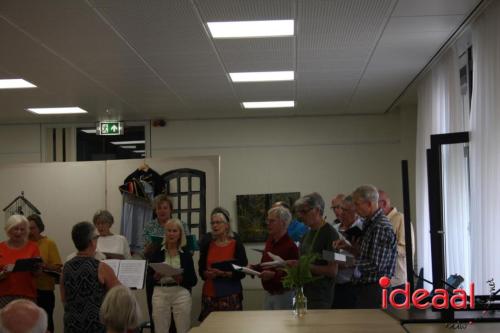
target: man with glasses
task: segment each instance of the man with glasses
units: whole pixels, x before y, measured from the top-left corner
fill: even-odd
[[[341,208],[345,195],[340,193],[335,196],[331,201],[331,208],[333,211],[336,217],[333,223],[334,226],[340,224],[342,221],[342,215],[341,217],[342,212]]]
[[[336,278],[334,298],[332,308],[337,309],[350,309],[355,308],[353,290],[352,280],[354,269],[352,265],[350,266],[339,264],[339,269]],[[354,203],[351,195],[348,195],[340,204],[340,212],[338,216],[341,221],[342,222],[333,226],[338,231],[342,239],[346,239],[350,242],[355,242],[358,236],[352,236],[355,234],[350,234],[348,230],[354,230],[356,227],[359,231],[363,229],[363,221],[356,212]]]
[[[270,209],[267,214],[267,224],[269,236],[266,242],[260,265],[254,267],[261,271],[260,277],[262,281],[262,285],[265,290],[264,307],[265,310],[286,310],[292,308],[292,303],[293,291],[284,288],[282,284],[282,280],[286,273],[281,269],[262,265],[263,263],[273,261],[269,254],[271,253],[280,257],[285,260],[297,260],[299,256],[298,248],[288,234],[287,229],[292,217],[290,211],[286,208],[282,206],[277,206]]]
[[[356,211],[360,216],[364,218],[364,229],[360,241],[351,243],[344,240],[337,240],[334,245],[337,249],[343,249],[355,255],[356,261],[352,282],[355,290],[355,304],[356,308],[380,308],[381,289],[378,283],[379,279],[384,276],[391,278],[394,272],[397,252],[396,247],[396,239],[395,234],[389,221],[378,204],[379,195],[377,189],[371,185],[364,185],[357,188],[352,195]]]
[[[305,235],[300,245],[300,255],[315,253],[321,257],[323,250],[333,251],[332,245],[333,241],[338,240],[339,236],[338,232],[329,224],[323,219],[324,209],[325,204],[323,198],[315,192],[302,197],[295,202],[294,206],[300,220],[304,222],[310,229]],[[317,260],[310,268],[312,274],[321,278],[304,285],[304,293],[308,300],[308,308],[315,309],[330,309],[333,301],[334,291],[334,281],[338,268],[336,263],[323,260]]]

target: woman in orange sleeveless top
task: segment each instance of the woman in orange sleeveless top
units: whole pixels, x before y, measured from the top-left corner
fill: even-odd
[[[211,224],[212,232],[207,234],[200,243],[199,275],[205,281],[203,286],[202,295],[202,309],[198,320],[202,321],[213,311],[233,311],[242,310],[242,302],[243,298],[242,291],[241,279],[245,276],[244,273],[223,269],[216,264],[217,268],[213,267],[214,263],[218,263],[232,261],[236,264],[242,266],[246,266],[248,262],[244,247],[239,238],[232,233],[230,227],[230,217],[228,212],[224,208],[218,207],[213,210],[211,214]]]

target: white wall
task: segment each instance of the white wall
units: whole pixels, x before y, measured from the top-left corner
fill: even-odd
[[[17,163],[40,162],[41,158],[40,131],[41,125],[37,124],[35,125],[0,125],[0,164],[7,163]]]
[[[411,117],[407,115],[403,118],[397,113],[381,116],[358,116],[291,118],[178,121],[168,122],[165,128],[152,128],[152,156],[156,158],[178,156],[221,155],[221,203],[234,213],[236,194],[251,194],[277,192],[299,191],[303,194],[313,191],[319,191],[327,201],[337,192],[351,192],[356,186],[365,183],[372,183],[383,188],[393,196],[393,200],[397,206],[402,206],[401,190],[400,163],[401,157],[414,159],[414,149],[411,145],[414,131],[408,129],[407,123]],[[329,209],[327,215],[329,220],[333,219],[333,214]]]

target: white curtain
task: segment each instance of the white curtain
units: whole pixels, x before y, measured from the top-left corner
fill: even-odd
[[[416,205],[418,252],[418,267],[424,267],[424,275],[427,279],[432,280],[432,267],[430,241],[426,149],[430,147],[430,135],[461,131],[465,130],[463,122],[464,117],[459,85],[457,57],[455,49],[451,48],[420,82],[418,92],[417,148],[416,165]],[[457,273],[463,276],[468,284],[470,277],[469,225],[468,211],[467,164],[463,154],[463,146],[445,148],[442,153],[443,174],[447,175],[443,178],[443,210],[445,217],[445,235],[446,269],[447,275]]]
[[[497,288],[500,287],[500,260],[498,256],[500,252],[500,225],[499,218],[500,196],[500,19],[500,2],[494,2],[476,21],[472,27],[473,59],[473,89],[471,111],[471,146],[470,150],[471,170],[471,231],[472,273],[472,278],[476,286],[476,294],[489,294],[489,289],[485,281],[495,278]]]

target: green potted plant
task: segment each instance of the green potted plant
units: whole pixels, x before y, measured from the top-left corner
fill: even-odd
[[[286,288],[295,290],[295,295],[293,301],[293,313],[299,317],[303,317],[307,311],[307,299],[303,292],[303,287],[304,285],[320,278],[319,276],[313,276],[311,272],[310,267],[319,256],[317,253],[308,253],[301,256],[297,262],[297,265],[284,267],[284,269],[287,274],[283,279],[283,286]]]

